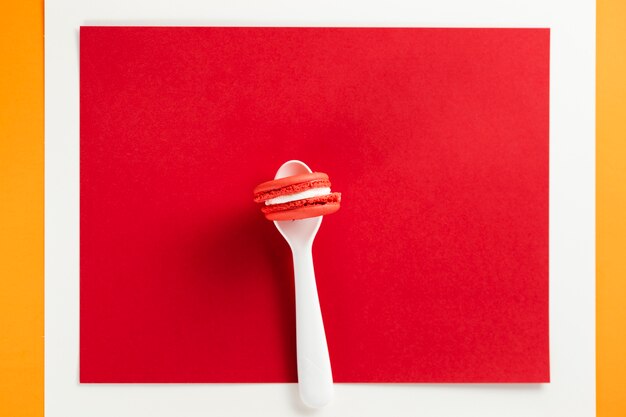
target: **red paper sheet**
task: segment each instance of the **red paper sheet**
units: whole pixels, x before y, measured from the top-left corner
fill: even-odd
[[[253,186],[271,178],[284,161],[297,158],[330,175],[335,190],[343,193],[341,211],[325,218],[313,248],[317,279],[335,382],[549,382],[548,303],[548,230],[549,30],[543,29],[213,28],[82,27],[80,36],[81,108],[81,266],[80,378],[82,382],[296,382],[294,295],[290,250],[271,222],[266,221],[252,200]]]

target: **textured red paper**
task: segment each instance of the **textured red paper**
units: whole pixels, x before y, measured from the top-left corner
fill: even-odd
[[[300,159],[331,176],[334,190],[343,192],[342,210],[325,218],[313,248],[316,271],[335,382],[545,382],[549,380],[548,308],[548,224],[549,30],[541,29],[158,28],[82,27],[81,32],[81,262],[80,380],[86,382],[296,382],[293,282],[289,248],[251,199],[254,186],[273,177],[277,168],[287,159]]]

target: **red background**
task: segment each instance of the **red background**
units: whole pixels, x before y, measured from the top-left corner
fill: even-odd
[[[82,27],[81,38],[81,382],[283,382],[296,380],[293,285],[289,247],[252,201],[253,186],[272,178],[277,168],[287,159],[301,159],[314,169],[330,173],[334,191],[342,192],[342,210],[324,219],[313,250],[319,291],[335,382],[545,382],[549,380],[548,310],[548,218],[549,30],[540,29],[115,28]]]

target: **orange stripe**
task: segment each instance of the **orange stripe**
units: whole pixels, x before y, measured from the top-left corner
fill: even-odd
[[[626,3],[622,0],[598,0],[597,5],[597,413],[598,417],[626,417],[626,24]]]
[[[35,0],[3,2],[0,20],[2,30],[0,40],[0,417],[43,416],[43,334],[44,330],[43,291],[43,61],[43,2]]]

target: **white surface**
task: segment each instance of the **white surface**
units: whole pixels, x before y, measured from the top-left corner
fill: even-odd
[[[47,0],[46,5],[46,126],[45,268],[46,278],[45,412],[47,417],[204,416],[388,416],[508,416],[586,417],[595,415],[595,261],[594,257],[595,235],[595,144],[594,140],[595,82],[595,3],[590,0],[569,1],[565,0],[474,0],[389,1],[349,0],[291,1],[149,0]],[[552,383],[541,385],[378,385],[336,384],[334,403],[314,414],[301,407],[296,384],[106,385],[78,385],[79,342],[79,134],[78,27],[83,24],[344,26],[551,27],[551,54],[550,257],[550,322]]]
[[[316,217],[293,221],[274,221],[275,226],[288,243],[292,251],[295,284],[297,363],[298,384],[301,400],[308,406],[317,408],[325,406],[333,399],[333,379],[329,355],[318,295],[314,270],[312,251],[314,240],[322,222],[323,216]],[[275,179],[313,172],[306,164],[297,160],[291,160],[282,164],[275,175]]]
[[[272,205],[285,203],[299,200],[304,199],[326,195],[330,194],[331,189],[328,187],[318,187],[316,188],[312,188],[298,193],[287,195],[282,195],[265,201],[265,205]]]

